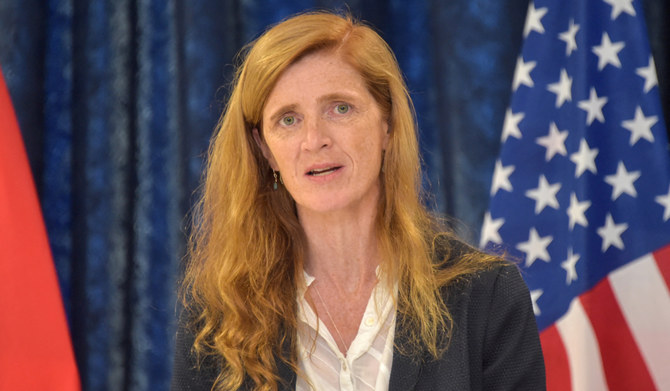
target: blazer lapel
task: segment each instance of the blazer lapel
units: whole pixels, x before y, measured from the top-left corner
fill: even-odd
[[[394,354],[389,385],[389,391],[404,391],[413,390],[417,382],[421,367],[420,362],[414,358],[402,355],[396,350],[394,350]]]
[[[422,365],[421,358],[404,355],[398,350],[398,346],[402,346],[407,343],[403,337],[404,335],[402,328],[403,323],[401,317],[402,315],[398,312],[395,335],[395,343],[390,377],[389,386],[389,391],[408,391],[414,389],[421,371]]]

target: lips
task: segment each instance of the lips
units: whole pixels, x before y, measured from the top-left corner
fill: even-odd
[[[341,166],[336,163],[322,163],[320,164],[316,164],[312,166],[307,168],[305,175],[308,175],[312,177],[316,177],[325,176],[333,173],[345,166]]]
[[[315,168],[308,171],[307,174],[308,175],[316,177],[320,176],[324,176],[330,174],[338,170],[343,167],[341,166],[326,166],[328,167]]]

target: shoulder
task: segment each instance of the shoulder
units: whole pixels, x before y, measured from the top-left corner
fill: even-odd
[[[447,287],[445,298],[449,307],[459,307],[467,311],[460,315],[468,315],[470,329],[479,327],[490,331],[492,325],[505,324],[506,327],[515,327],[518,322],[532,323],[532,330],[536,331],[533,311],[529,291],[516,265],[509,263],[494,264],[489,268],[479,270],[465,277],[460,281]]]
[[[454,239],[442,240],[435,248],[436,257],[441,260],[441,268],[448,273],[449,269],[457,269],[461,273],[442,288],[443,297],[456,324],[468,320],[468,328],[490,328],[492,323],[507,322],[516,322],[517,318],[534,320],[529,292],[517,265],[502,258],[485,253],[461,241]]]
[[[433,256],[436,262],[445,261],[447,264],[455,262],[465,256],[485,254],[482,251],[474,247],[453,235],[448,233],[438,233],[433,238],[432,242],[433,252]]]
[[[442,294],[452,319],[452,337],[441,364],[448,363],[447,367],[456,367],[466,376],[469,389],[496,389],[539,390],[544,389],[544,362],[529,291],[516,264],[486,254],[462,242],[450,240],[445,251],[444,268],[458,267],[459,262],[482,261],[478,266],[443,287]]]
[[[434,262],[439,265],[438,269],[447,275],[452,274],[457,277],[450,283],[446,284],[449,291],[468,290],[475,289],[484,293],[491,288],[497,287],[505,289],[509,288],[522,291],[527,290],[526,286],[521,276],[517,265],[498,256],[489,254],[478,249],[461,240],[451,236],[442,235],[436,237],[433,242],[433,254]]]
[[[524,299],[529,298],[529,291],[521,275],[519,268],[515,264],[507,262],[499,262],[488,266],[465,275],[460,279],[446,288],[449,295],[467,294],[471,302],[483,305],[495,301],[500,301],[512,304],[527,301]]]
[[[438,266],[438,272],[445,276],[447,282],[442,286],[445,297],[463,294],[469,295],[477,293],[476,299],[484,300],[494,294],[494,290],[513,291],[521,294],[528,290],[521,276],[517,265],[498,256],[486,253],[456,238],[445,235],[436,237],[433,243],[433,254],[434,261]]]
[[[529,291],[521,275],[518,267],[514,263],[499,262],[482,267],[461,276],[443,288],[443,297],[450,311],[455,314],[466,315],[472,321],[476,321],[476,324],[470,324],[470,327],[483,326],[492,322],[509,321],[514,321],[514,315],[523,316],[522,318],[533,317],[532,308]]]

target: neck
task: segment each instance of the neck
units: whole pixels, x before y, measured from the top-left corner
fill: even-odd
[[[372,207],[363,207],[348,211],[326,214],[310,213],[306,211],[299,212],[300,221],[307,238],[307,251],[305,263],[306,271],[317,279],[344,293],[352,294],[368,288],[371,281],[376,281],[375,269],[381,263],[375,226],[376,210],[376,204]]]

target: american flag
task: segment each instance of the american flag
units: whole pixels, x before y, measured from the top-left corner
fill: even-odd
[[[654,62],[650,51],[641,3],[636,0],[537,0],[530,3],[525,24],[523,50],[517,60],[511,102],[504,119],[500,157],[495,163],[489,212],[485,214],[480,245],[518,259],[531,294],[545,356],[548,390],[670,390],[670,158],[667,135],[661,110]]]

